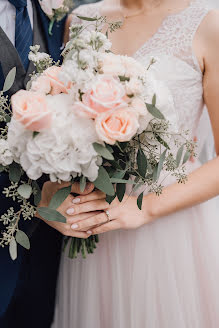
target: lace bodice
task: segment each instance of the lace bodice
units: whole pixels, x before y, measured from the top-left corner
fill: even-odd
[[[137,50],[133,57],[146,66],[153,55],[157,59],[157,63],[152,66],[157,78],[165,82],[168,86],[173,94],[175,106],[179,119],[179,128],[189,130],[192,136],[196,135],[201,115],[204,107],[203,96],[203,89],[202,82],[203,76],[199,66],[198,61],[193,51],[193,39],[198,28],[204,18],[211,9],[206,4],[204,0],[192,0],[189,7],[178,13],[166,17],[156,33]],[[101,10],[102,2],[92,4],[84,5],[77,8],[76,13],[79,15],[92,17],[101,15]],[[73,23],[80,22],[78,18],[74,16]]]

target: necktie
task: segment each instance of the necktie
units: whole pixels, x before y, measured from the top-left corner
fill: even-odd
[[[33,43],[33,33],[27,8],[27,0],[8,0],[11,4],[15,6],[16,10],[16,19],[15,40],[15,46],[23,64],[23,65],[27,71],[27,69],[29,64],[28,54],[30,50],[30,47]]]

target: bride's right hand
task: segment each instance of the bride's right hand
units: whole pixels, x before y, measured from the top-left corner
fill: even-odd
[[[65,200],[57,209],[59,213],[66,217],[66,223],[64,223],[53,221],[48,221],[44,219],[37,213],[36,217],[40,218],[42,220],[47,224],[58,231],[65,236],[75,237],[82,238],[88,238],[87,233],[82,231],[73,231],[71,228],[72,220],[72,216],[66,213],[67,209],[72,205],[75,198],[71,193]],[[39,206],[40,207],[48,207],[49,204],[53,196],[58,190],[63,188],[69,186],[70,182],[54,183],[48,181],[48,182],[44,183],[42,190],[41,200]],[[84,192],[83,193],[80,191],[80,187],[79,183],[74,183],[72,186],[72,193],[82,195],[86,195],[92,192],[94,188],[93,184],[89,183],[87,184]],[[85,214],[81,214],[81,219],[82,221]]]

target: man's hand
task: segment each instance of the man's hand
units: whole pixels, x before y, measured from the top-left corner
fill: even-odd
[[[71,213],[67,213],[68,208],[71,207],[77,198],[70,194],[60,206],[57,210],[61,214],[66,217],[66,223],[62,223],[53,221],[48,221],[44,219],[37,213],[36,217],[41,219],[50,226],[66,236],[76,237],[81,238],[88,238],[87,233],[82,231],[74,231],[71,229],[72,221],[72,217]],[[51,200],[54,195],[58,190],[68,186],[71,184],[69,182],[57,183],[47,182],[43,184],[41,203],[40,201],[39,207],[48,207]],[[80,191],[80,187],[79,183],[74,183],[72,186],[72,193],[74,193],[82,195],[86,195],[92,192],[94,188],[93,184],[89,183],[87,184],[84,192],[83,193]],[[85,214],[81,214],[81,220]],[[93,214],[91,212],[91,217]]]

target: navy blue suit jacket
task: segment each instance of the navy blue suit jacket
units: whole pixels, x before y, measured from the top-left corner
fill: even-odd
[[[6,328],[12,327],[35,328],[33,327],[49,328],[52,319],[54,307],[56,281],[60,256],[61,242],[61,235],[41,221],[38,225],[31,238],[31,251],[25,251],[21,246],[18,250],[19,255],[17,261],[12,261],[9,255],[8,248],[0,248],[0,328]],[[33,0],[36,2],[37,12],[44,31],[48,51],[55,61],[60,60],[60,54],[63,41],[65,18],[60,22],[54,24],[52,37],[48,34],[49,20],[42,10],[37,0]],[[2,191],[9,182],[6,174],[0,174],[0,215],[4,213],[10,206],[16,207],[16,204],[2,195]],[[0,89],[5,81],[4,80],[3,72],[0,63]]]

